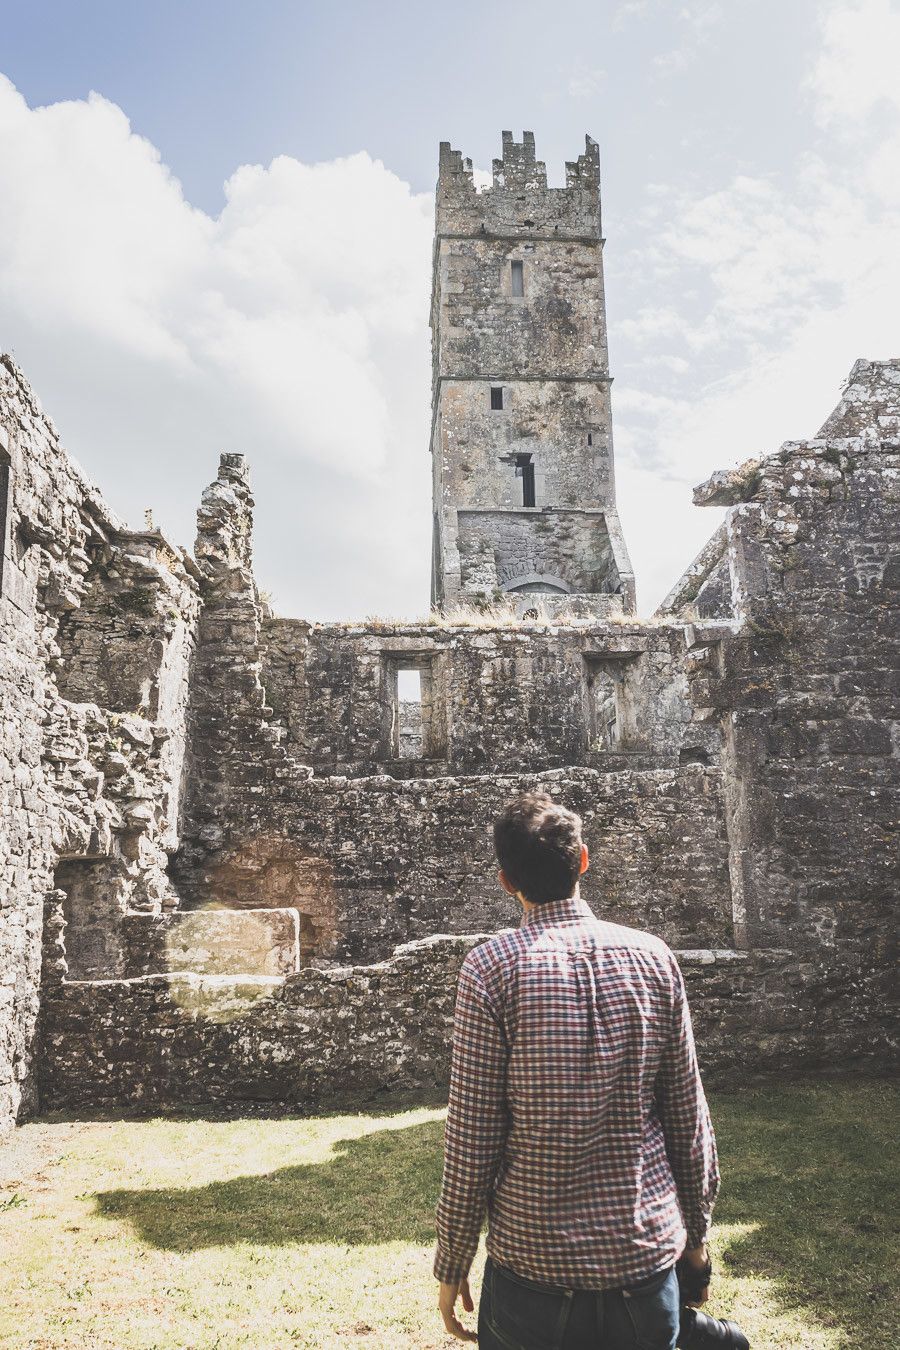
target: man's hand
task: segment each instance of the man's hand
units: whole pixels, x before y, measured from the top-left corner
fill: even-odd
[[[467,1312],[475,1311],[467,1277],[456,1283],[440,1282],[439,1309],[447,1332],[460,1340],[477,1342],[477,1334],[464,1328],[454,1313],[457,1298],[461,1296],[463,1309]]]
[[[686,1274],[702,1277],[706,1272],[709,1266],[709,1258],[707,1246],[705,1244],[693,1249],[686,1249],[683,1254],[681,1260],[686,1268]],[[709,1281],[707,1281],[696,1298],[691,1298],[687,1300],[689,1306],[698,1307],[708,1300]]]

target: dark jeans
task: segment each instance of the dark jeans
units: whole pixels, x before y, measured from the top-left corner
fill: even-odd
[[[663,1271],[626,1290],[593,1291],[557,1289],[535,1283],[487,1260],[480,1299],[478,1328],[479,1350],[675,1350],[680,1308],[678,1284],[674,1268]]]

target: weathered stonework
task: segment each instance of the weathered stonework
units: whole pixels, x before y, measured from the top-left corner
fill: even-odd
[[[375,773],[415,777],[512,771],[582,764],[606,771],[677,766],[681,761],[713,762],[718,748],[717,734],[695,713],[687,691],[684,624],[590,623],[560,625],[536,622],[474,630],[467,624],[311,625],[288,619],[263,619],[260,634],[261,677],[287,752],[316,771],[357,777]],[[392,741],[395,704],[391,674],[398,665],[428,669],[430,694],[423,754],[403,764]],[[609,691],[617,728],[612,742],[596,721],[600,686]]]
[[[53,1003],[47,1027],[47,1069],[43,1088],[47,1103],[90,1108],[218,1102],[279,1101],[308,1105],[377,1096],[387,1091],[445,1087],[455,988],[461,961],[479,937],[462,938],[436,937],[399,948],[391,960],[376,965],[311,968],[286,981],[190,975],[162,975],[98,985],[67,983]],[[872,1064],[872,1033],[884,1040],[892,1028],[882,1009],[874,1024],[871,1009],[839,977],[785,951],[751,952],[695,950],[679,952],[707,1081],[740,1082],[751,1072],[795,1070],[799,1065],[833,1071],[836,1063],[858,1070]]]
[[[738,935],[747,944],[790,944],[794,949],[830,951],[848,963],[849,977],[870,982],[873,1001],[885,998],[894,961],[895,905],[898,888],[898,769],[900,694],[896,678],[900,620],[900,362],[859,362],[851,373],[842,403],[813,441],[786,443],[777,454],[730,474],[716,476],[696,491],[700,502],[733,502],[720,538],[722,561],[711,568],[727,579],[728,604],[739,625],[720,631],[698,623],[689,634],[688,672],[695,706],[704,705],[723,730],[723,758],[732,844],[732,879]],[[680,605],[686,618],[705,594],[702,584],[694,601]]]
[[[571,613],[570,596],[579,596],[582,610],[597,615],[634,609],[634,579],[616,511],[602,253],[599,150],[589,137],[584,154],[566,167],[566,187],[549,189],[544,165],[535,159],[534,136],[526,131],[520,144],[504,131],[502,159],[494,161],[492,186],[476,190],[470,161],[442,143],[437,193],[432,305],[433,373],[432,451],[434,488],[433,602],[443,609],[477,601],[504,604],[521,617],[539,594],[549,611]]]
[[[0,363],[0,820],[0,1124],[35,1108],[264,1098],[306,1103],[445,1081],[455,975],[473,938],[516,921],[515,907],[495,883],[489,822],[512,793],[539,784],[581,813],[592,859],[583,894],[603,916],[659,932],[680,951],[707,1070],[724,1078],[760,1069],[885,1064],[896,1042],[888,999],[898,862],[898,499],[900,495],[900,362],[857,362],[838,407],[817,436],[711,478],[696,499],[729,506],[726,520],[650,622],[626,615],[628,592],[601,589],[625,557],[614,535],[607,381],[574,379],[605,365],[595,149],[570,169],[567,188],[549,192],[527,141],[506,141],[492,192],[476,193],[461,158],[443,150],[438,211],[436,377],[471,351],[504,355],[516,399],[494,414],[469,405],[469,379],[441,380],[436,511],[443,518],[445,561],[455,547],[473,610],[436,614],[429,623],[315,624],[272,616],[260,601],[252,571],[252,499],[243,456],[227,453],[201,503],[194,557],[152,530],[128,531],[72,462],[12,361]],[[558,501],[548,512],[480,496],[498,448],[530,437],[544,449],[543,485]],[[511,295],[499,301],[485,279],[515,260],[533,234],[524,279],[541,324]],[[597,431],[576,455],[563,432],[570,416]],[[504,579],[530,577],[516,604],[494,605]],[[566,614],[540,586],[564,573]],[[540,553],[517,550],[523,520]],[[456,451],[466,435],[470,482]],[[530,379],[530,343],[544,366]],[[581,398],[598,400],[589,422]]]
[[[189,556],[154,533],[128,531],[61,448],[56,431],[11,360],[0,358],[0,523],[2,527],[2,569],[0,573],[0,822],[0,1123],[16,1118],[36,1103],[34,1065],[40,983],[42,914],[49,897],[64,902],[76,932],[77,960],[93,973],[116,973],[121,957],[119,924],[127,909],[156,913],[176,902],[167,877],[168,851],[177,846],[180,780],[184,754],[187,677],[199,607],[197,568]]]

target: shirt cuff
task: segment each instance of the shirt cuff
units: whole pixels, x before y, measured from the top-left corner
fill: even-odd
[[[433,1268],[434,1275],[437,1280],[444,1283],[458,1283],[467,1276],[472,1261],[461,1261],[454,1258],[438,1243],[435,1254]]]
[[[705,1244],[708,1240],[711,1224],[709,1216],[699,1215],[693,1218],[691,1222],[686,1224],[686,1250],[693,1250]]]

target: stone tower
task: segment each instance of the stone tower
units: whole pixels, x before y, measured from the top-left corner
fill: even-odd
[[[634,580],[616,512],[603,273],[598,146],[587,136],[585,153],[566,167],[566,187],[548,189],[545,165],[535,159],[533,134],[525,131],[521,144],[503,131],[503,158],[493,162],[493,186],[476,189],[471,162],[445,142],[440,148],[432,295],[433,401],[432,437],[434,523],[432,598],[438,608],[504,599],[522,616],[540,599],[542,609],[598,615],[634,608]]]

